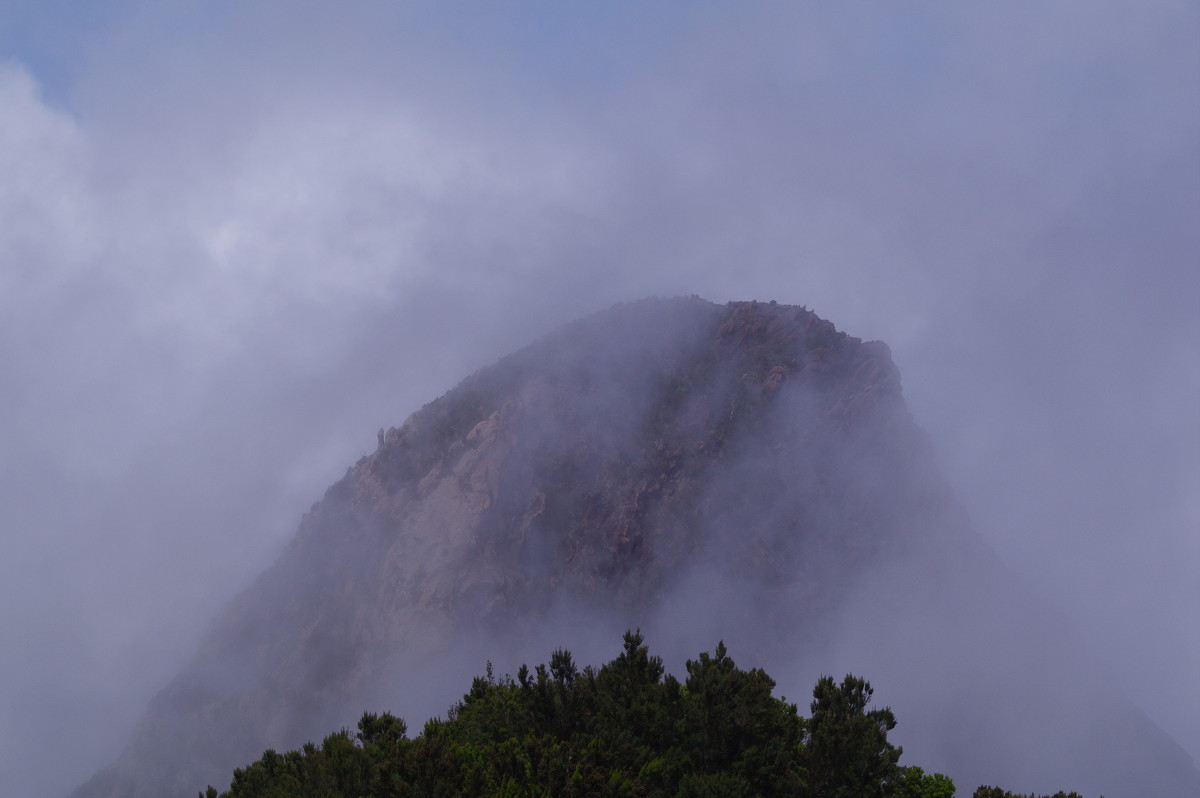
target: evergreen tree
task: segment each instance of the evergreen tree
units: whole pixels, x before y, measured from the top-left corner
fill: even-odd
[[[950,778],[941,773],[925,774],[922,768],[914,766],[900,768],[901,773],[898,784],[897,795],[901,798],[955,798],[955,785]]]
[[[1032,792],[1027,796],[1005,790],[999,787],[982,785],[974,791],[972,798],[1083,798],[1078,793],[1074,792],[1069,793],[1060,791],[1052,795],[1044,795],[1040,796]]]
[[[639,796],[647,798],[721,798],[791,796],[807,798],[954,798],[954,784],[948,777],[898,765],[901,750],[886,740],[897,721],[889,709],[871,709],[872,688],[865,680],[848,674],[840,685],[823,676],[815,687],[811,720],[799,718],[797,707],[773,696],[774,682],[762,669],[738,669],[723,643],[688,664],[685,684],[665,673],[661,658],[650,655],[640,632],[627,632],[620,655],[597,670],[589,666],[580,670],[566,650],[553,651],[549,665],[521,666],[516,677],[495,678],[490,664],[444,719],[431,719],[416,738],[408,739],[405,721],[388,713],[363,713],[355,735],[344,729],[286,754],[266,750],[257,762],[235,771],[229,790],[219,794],[211,787],[199,798],[421,798]],[[980,787],[973,798],[1025,798],[994,787]],[[1081,798],[1073,792],[1040,798]]]
[[[874,691],[868,681],[848,674],[839,687],[830,676],[822,676],[815,687],[811,719],[807,721],[802,760],[805,766],[810,790],[814,798],[885,798],[896,794],[901,773],[897,763],[902,751],[887,741],[887,733],[897,725],[890,708],[868,709]]]
[[[796,794],[802,786],[798,768],[802,726],[795,707],[773,697],[774,681],[761,669],[746,671],[738,669],[721,641],[712,656],[703,652],[698,660],[685,663],[688,673],[685,696],[683,749],[688,754],[691,771],[696,774],[725,774],[743,786],[748,794],[765,795]],[[725,789],[733,789],[732,784],[718,779],[711,784],[726,784]],[[688,789],[701,790],[701,781],[696,781]]]

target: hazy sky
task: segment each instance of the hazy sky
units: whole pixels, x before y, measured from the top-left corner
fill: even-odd
[[[308,506],[389,427],[472,371],[559,323],[623,300],[654,294],[804,303],[851,334],[890,343],[913,411],[979,530],[1028,585],[1054,601],[1134,700],[1200,759],[1200,7],[1190,0],[975,3],[400,2],[0,0],[0,781],[13,795],[60,795],[115,756],[143,704],[180,664],[213,612],[273,559]],[[49,773],[43,752],[69,757]]]

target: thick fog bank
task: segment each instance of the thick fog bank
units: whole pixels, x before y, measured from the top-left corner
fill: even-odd
[[[560,323],[631,297],[697,293],[718,301],[755,297],[808,305],[856,336],[887,340],[904,377],[906,396],[974,526],[1032,590],[1047,596],[1090,659],[1194,757],[1200,759],[1200,413],[1200,151],[1200,19],[1192,2],[1072,2],[1014,7],[848,3],[821,9],[771,3],[733,10],[705,2],[612,4],[591,11],[530,2],[486,9],[427,3],[365,2],[336,11],[318,3],[11,2],[0,8],[0,535],[0,782],[16,795],[59,796],[113,758],[148,700],[188,658],[208,621],[283,549],[304,510],[390,427],[469,373]],[[838,664],[876,680],[883,702],[896,687],[849,661]],[[62,718],[70,718],[72,755],[62,756]]]
[[[451,704],[487,660],[510,670],[563,645],[592,660],[625,629],[640,627],[674,666],[724,639],[744,664],[768,668],[800,703],[820,674],[867,671],[910,717],[901,735],[911,743],[909,762],[949,774],[964,785],[1008,782],[1051,793],[1064,783],[1110,795],[1189,794],[1200,786],[1186,754],[1129,701],[1038,591],[1029,589],[982,542],[936,469],[933,449],[906,409],[886,345],[850,338],[806,309],[754,302],[716,306],[695,297],[624,304],[567,326],[477,373],[394,428],[379,431],[376,450],[359,460],[310,511],[283,556],[219,617],[195,658],[154,701],[114,771],[86,785],[79,798],[180,792],[226,773],[266,748],[288,749],[354,721],[365,707],[382,707],[418,722]]]

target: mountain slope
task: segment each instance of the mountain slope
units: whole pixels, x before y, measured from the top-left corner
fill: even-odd
[[[966,647],[956,671],[995,661],[994,650],[1030,650],[1036,644],[990,600],[1004,581],[938,476],[927,443],[908,415],[887,346],[849,337],[804,308],[749,302],[718,306],[693,298],[629,303],[577,322],[484,369],[395,428],[380,432],[378,449],[357,463],[304,518],[294,541],[275,564],[215,622],[190,665],[155,698],[121,759],[78,791],[77,796],[191,794],[208,783],[223,784],[232,768],[256,758],[263,748],[292,748],[370,709],[439,712],[454,698],[439,686],[477,670],[484,656],[519,661],[557,644],[589,657],[587,640],[611,641],[615,630],[640,625],[667,645],[689,654],[725,637],[763,664],[802,662],[814,652],[846,648],[846,623],[865,633],[871,655],[889,649],[892,662],[914,656],[913,646],[889,637],[901,622],[920,617],[928,646]],[[988,747],[1005,756],[986,724],[969,717],[953,721],[982,735],[979,747],[955,754],[952,745],[937,750],[972,773],[989,776]],[[1163,754],[1168,767],[1145,768],[1187,780],[1189,768],[1144,720],[1113,739],[1125,751],[1130,737]],[[998,667],[985,686],[1000,703],[1028,672]],[[1087,762],[1028,772],[1057,779],[1093,762]],[[1061,714],[1076,709],[1035,695],[1028,702]],[[945,662],[911,663],[936,675]],[[981,622],[997,631],[971,636]]]

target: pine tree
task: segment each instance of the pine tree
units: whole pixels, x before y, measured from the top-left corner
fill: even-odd
[[[821,676],[814,690],[814,699],[811,705],[812,717],[807,721],[802,759],[806,767],[810,789],[814,798],[886,798],[896,794],[901,771],[897,764],[902,751],[887,741],[887,733],[897,725],[890,708],[868,709],[874,691],[868,681],[848,674],[839,687],[830,676]]]

